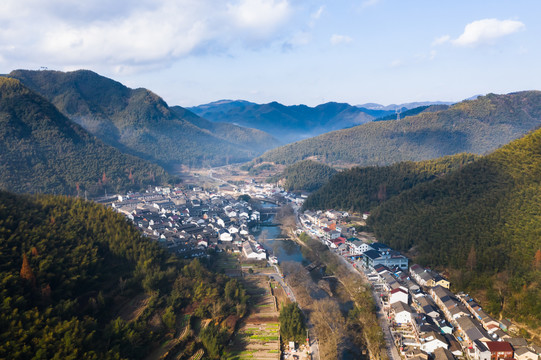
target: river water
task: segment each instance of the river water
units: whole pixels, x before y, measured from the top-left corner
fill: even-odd
[[[284,239],[281,233],[281,228],[275,224],[274,219],[272,218],[256,228],[250,230],[258,242],[267,250],[270,255],[276,256],[280,264],[287,262],[294,262],[301,263],[304,267],[312,262],[303,253],[304,248],[291,239]],[[352,348],[351,345],[342,353],[341,359],[345,360],[358,359],[360,352],[358,348]],[[330,298],[329,294],[325,291],[317,287],[309,293],[312,298],[317,300],[326,298]],[[310,272],[310,276],[316,285],[322,279],[325,274],[324,268]],[[353,306],[352,301],[343,301],[333,297],[338,303],[345,316]],[[333,289],[337,286],[335,278],[323,279],[329,282],[330,287]],[[276,205],[267,203],[263,203],[263,207],[275,207]],[[286,277],[290,274],[285,273]]]

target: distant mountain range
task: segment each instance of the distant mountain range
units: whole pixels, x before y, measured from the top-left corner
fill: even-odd
[[[83,196],[86,190],[90,195],[102,194],[115,191],[140,190],[151,184],[164,184],[173,180],[160,166],[133,156],[125,154],[101,141],[60,113],[55,106],[14,79],[0,77],[0,188],[16,192],[33,192],[58,193]]]
[[[413,102],[409,103],[397,104],[383,105],[375,103],[368,103],[357,105],[357,107],[362,108],[373,110],[388,111],[394,111],[399,110],[403,111],[408,110],[415,108],[424,106],[441,105],[451,105],[455,102],[434,101],[430,102],[429,100],[424,102]],[[473,98],[469,98],[471,99],[466,100],[473,100]]]
[[[20,80],[24,84],[50,101],[65,115],[105,142],[125,152],[151,161],[172,170],[177,169],[180,165],[199,166],[222,165],[228,163],[248,161],[265,150],[275,147],[280,143],[271,136],[260,131],[227,124],[213,124],[180,107],[171,108],[157,95],[146,89],[131,89],[117,82],[90,71],[82,70],[71,72],[15,70],[7,76]]]
[[[372,121],[377,118],[394,113],[394,111],[365,109],[343,103],[330,102],[313,107],[302,105],[287,106],[276,102],[265,104],[257,104],[241,100],[221,100],[216,102],[189,108],[194,113],[213,122],[225,122],[237,124],[242,126],[255,128],[266,132],[281,140],[285,143],[301,140],[335,130],[347,128]]]
[[[386,165],[401,161],[414,160],[425,160],[463,152],[483,154],[493,150],[519,137],[541,125],[541,91],[527,91],[503,95],[491,94],[456,104],[445,110],[433,112],[426,112],[399,120],[371,122],[348,129],[328,133],[271,150],[255,160],[285,164],[292,164],[298,161],[312,157],[328,163],[342,162],[364,166],[373,165]]]

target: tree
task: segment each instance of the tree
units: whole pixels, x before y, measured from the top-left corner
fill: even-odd
[[[20,272],[20,277],[24,279],[31,283],[31,284],[34,288],[36,284],[36,280],[33,272],[31,268],[27,257],[26,254],[23,254],[23,261],[22,266]]]
[[[302,342],[306,334],[306,329],[305,325],[304,316],[297,303],[291,303],[284,306],[280,311],[279,319],[280,321],[280,333],[285,341],[293,341]]]
[[[477,260],[476,257],[476,253],[475,246],[472,244],[467,260],[466,265],[470,271],[471,273],[475,269]]]

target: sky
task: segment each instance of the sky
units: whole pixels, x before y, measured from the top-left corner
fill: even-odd
[[[133,88],[144,87],[161,96],[170,105],[193,106],[223,99],[240,99],[261,103],[276,101],[287,105],[302,104],[313,106],[330,101],[345,102],[355,105],[371,102],[386,104],[419,101],[458,101],[479,94],[541,89],[541,1],[532,0],[450,1],[417,0],[129,0],[3,0],[0,15],[0,74],[17,69],[72,71],[78,69],[89,69]]]

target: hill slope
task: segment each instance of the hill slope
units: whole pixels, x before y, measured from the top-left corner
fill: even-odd
[[[418,162],[402,162],[384,167],[358,167],[339,172],[315,192],[310,195],[304,203],[303,208],[308,209],[335,209],[352,210],[358,212],[368,212],[373,208],[406,190],[411,188],[421,183],[433,180],[459,168],[475,160],[476,156],[469,154],[458,154],[437,159]]]
[[[269,133],[285,142],[296,141],[331,131],[345,128],[368,122],[377,117],[388,115],[389,111],[363,109],[348,104],[331,102],[313,107],[303,105],[287,106],[274,102],[266,104],[257,104],[245,101],[237,101],[221,100],[221,101],[190,108],[194,113],[212,121],[235,123],[243,126],[256,128]]]
[[[309,160],[304,160],[287,167],[282,173],[275,176],[270,181],[276,181],[280,180],[283,184],[284,188],[289,191],[297,191],[299,190],[314,191],[318,189],[329,181],[337,171],[330,166]]]
[[[391,199],[372,212],[369,223],[375,230],[377,237],[395,248],[405,251],[411,250],[417,261],[436,267],[452,269],[459,288],[476,289],[486,297],[485,309],[497,314],[501,311],[520,320],[539,325],[541,320],[541,129],[521,138],[474,162],[440,179],[422,184]]]
[[[334,163],[340,161],[364,166],[375,165],[385,165],[401,161],[414,160],[424,160],[464,152],[479,154],[486,153],[521,136],[527,132],[541,125],[541,91],[526,91],[504,95],[496,95],[492,94],[456,104],[447,110],[422,114],[405,118],[401,120],[372,122],[352,128],[329,133],[271,150],[261,156],[257,161],[269,161],[277,163],[288,164],[313,156],[324,162]]]
[[[186,118],[179,116],[180,108],[173,112],[160,97],[145,89],[131,89],[117,82],[89,71],[82,70],[70,72],[15,70],[8,76],[18,79],[24,84],[49,100],[65,115],[105,142],[125,152],[152,161],[170,169],[175,169],[181,164],[192,166],[203,165],[220,165],[229,162],[240,162],[249,160],[260,153],[242,143],[226,141],[222,138],[214,136],[212,132],[194,125],[196,114],[186,114]],[[266,148],[270,148],[274,144],[269,144]]]
[[[220,319],[236,315],[237,305],[245,304],[244,290],[235,281],[208,271],[198,261],[182,262],[139,234],[121,215],[100,205],[67,197],[16,195],[0,191],[0,252],[2,256],[0,267],[0,292],[2,296],[2,310],[0,314],[0,359],[57,358],[62,359],[141,359],[182,330],[182,314],[196,313],[207,318],[211,304],[221,305],[214,318],[221,327],[227,326]],[[202,345],[190,332],[170,354],[190,358]],[[221,333],[213,340],[218,350],[228,338]],[[203,344],[213,343],[203,340]]]
[[[86,189],[92,194],[102,193],[106,190],[113,191],[145,188],[148,184],[157,184],[169,182],[173,179],[160,167],[138,158],[124,154],[114,148],[104,144],[82,128],[65,117],[50,103],[21,84],[18,80],[0,77],[0,188],[18,192],[40,192],[76,195],[78,185],[81,197]]]

